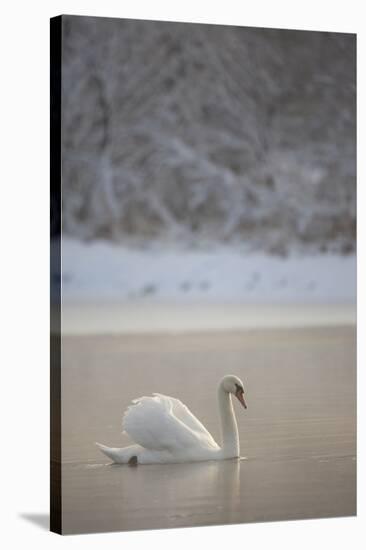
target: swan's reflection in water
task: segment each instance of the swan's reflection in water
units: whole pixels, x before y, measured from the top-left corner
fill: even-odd
[[[128,475],[124,475],[122,468],[126,471],[126,467],[120,466],[110,466],[122,474],[122,498],[127,492],[130,496],[130,511],[134,510],[139,516],[154,515],[154,511],[174,525],[184,525],[189,523],[193,515],[196,523],[217,523],[234,521],[234,513],[237,509],[240,498],[240,475],[241,459],[231,459],[222,461],[210,461],[194,463],[154,465],[146,465],[128,469]]]

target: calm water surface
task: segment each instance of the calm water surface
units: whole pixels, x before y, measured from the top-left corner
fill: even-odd
[[[355,329],[351,327],[184,335],[88,336],[65,337],[63,341],[62,389],[63,393],[63,529],[65,533],[172,527],[353,515],[356,511],[355,415],[356,399]],[[217,381],[226,373],[235,373],[244,380],[248,410],[236,407],[241,443],[242,459],[177,465],[148,465],[133,467],[109,464],[108,459],[95,448],[94,440],[113,446],[129,444],[128,436],[121,434],[121,418],[124,409],[134,397],[156,391],[179,397],[200,418],[216,439],[220,439],[216,393]]]

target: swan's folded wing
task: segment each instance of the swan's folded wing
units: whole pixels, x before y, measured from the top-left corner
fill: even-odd
[[[187,406],[178,399],[167,396],[160,394],[152,394],[158,396],[163,399],[166,399],[170,401],[172,409],[172,414],[180,420],[187,426],[192,430],[198,433],[200,437],[205,439],[206,443],[214,448],[219,447],[215,441],[210,433],[205,427],[198,419],[190,410]]]
[[[199,434],[193,430],[172,413],[173,405],[169,398],[165,398],[165,396],[156,395],[152,397],[144,397],[134,400],[133,404],[126,410],[123,419],[123,429],[136,443],[148,449],[174,451],[180,449],[192,447],[201,443]]]

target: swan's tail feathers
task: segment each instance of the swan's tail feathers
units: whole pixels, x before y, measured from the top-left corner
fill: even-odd
[[[139,463],[139,460],[141,448],[137,445],[133,445],[122,448],[112,448],[96,442],[97,447],[109,458],[114,462],[118,464],[127,464],[135,466]]]
[[[125,463],[127,462],[126,458],[126,454],[123,449],[117,448],[111,448],[102,444],[95,442],[96,446],[109,458],[114,462],[117,463]]]

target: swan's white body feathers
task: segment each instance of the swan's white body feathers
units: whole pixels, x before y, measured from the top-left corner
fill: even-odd
[[[144,397],[134,400],[133,404],[126,411],[123,418],[123,430],[137,443],[147,449],[174,452],[199,446],[210,449],[217,449],[218,446],[208,431],[180,400],[160,394],[153,394],[153,397]]]
[[[128,463],[134,456],[139,464],[155,463],[182,462],[200,460],[206,460],[213,457],[220,449],[211,435],[206,429],[180,400],[160,394],[153,394],[153,397],[146,396],[133,400],[133,404],[128,407],[123,417],[122,425],[124,430],[136,444],[121,449],[108,447],[98,444],[99,448],[110,458],[116,462],[123,463]]]

